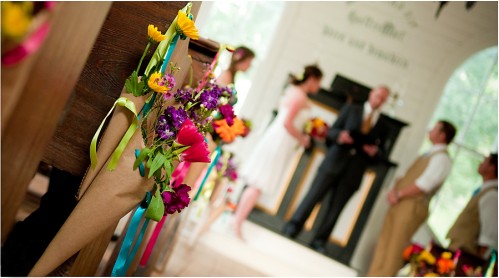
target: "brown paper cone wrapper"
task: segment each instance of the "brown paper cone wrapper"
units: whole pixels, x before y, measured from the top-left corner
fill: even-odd
[[[128,128],[132,122],[132,113],[125,107],[118,106],[115,109],[109,122],[108,127],[101,136],[101,138],[98,144],[97,155],[98,160],[95,169],[90,166],[88,168],[79,190],[78,195],[79,200],[100,171],[107,162],[118,145]],[[139,113],[145,103],[147,96],[135,97],[131,94],[127,93],[125,88],[123,88],[120,97],[125,97],[134,102],[136,108],[136,112]],[[140,127],[136,132],[140,133]]]
[[[104,231],[140,204],[148,191],[152,190],[154,180],[141,177],[138,170],[133,171],[133,164],[135,160],[135,149],[142,149],[144,145],[140,128],[133,135],[123,153],[114,172],[106,169],[112,153],[118,144],[131,122],[130,112],[118,109],[112,119],[108,128],[103,136],[97,153],[99,162],[95,170],[89,170],[82,183],[88,187],[75,208],[71,214],[47,248],[42,256],[31,271],[29,276],[45,276],[89,243]],[[138,113],[144,102],[140,106],[136,104]],[[126,95],[130,100],[133,96]]]

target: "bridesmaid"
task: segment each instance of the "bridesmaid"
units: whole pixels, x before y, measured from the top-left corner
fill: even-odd
[[[237,72],[246,72],[249,68],[256,54],[250,49],[244,46],[240,46],[233,51],[229,68],[222,72],[216,79],[216,83],[220,85],[226,86],[234,83]]]

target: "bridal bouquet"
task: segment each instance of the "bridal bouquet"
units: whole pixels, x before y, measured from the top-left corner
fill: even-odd
[[[304,130],[305,134],[306,134],[316,139],[320,140],[325,139],[327,135],[327,131],[329,127],[327,123],[323,120],[321,118],[315,117],[309,120],[305,123]]]

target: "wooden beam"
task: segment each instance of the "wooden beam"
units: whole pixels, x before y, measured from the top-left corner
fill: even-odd
[[[2,178],[2,198],[2,243],[5,239],[14,222],[17,211],[25,197],[27,188],[35,173],[46,147],[52,136],[68,99],[79,77],[111,4],[110,2],[59,2],[54,11],[54,19],[52,23],[52,28],[34,63],[23,87],[23,93],[16,105],[2,135]]]

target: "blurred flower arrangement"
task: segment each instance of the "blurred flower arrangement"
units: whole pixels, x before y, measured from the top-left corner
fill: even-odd
[[[53,1],[42,1],[38,2],[28,1],[2,1],[1,6],[1,20],[2,62],[3,65],[12,65],[18,63],[31,54],[37,51],[42,44],[50,29],[48,19],[50,12],[57,2]]]
[[[236,181],[238,177],[237,170],[237,166],[235,162],[234,161],[234,154],[229,152],[229,155],[227,160],[226,161],[222,160],[219,160],[216,165],[216,169],[219,174],[220,178],[221,177],[227,178],[230,182],[234,182]]]
[[[305,123],[304,130],[305,134],[309,135],[315,139],[321,140],[325,139],[327,135],[327,131],[329,127],[327,123],[323,120],[321,118],[315,117],[314,117]]]
[[[400,270],[397,276],[424,277],[443,277],[464,276],[473,277],[484,276],[482,269],[487,268],[487,276],[491,276],[495,265],[495,254],[493,254],[490,262],[486,262],[474,256],[464,253],[460,250],[453,252],[432,244],[425,248],[417,244],[410,244],[403,252],[402,257],[407,264]]]

